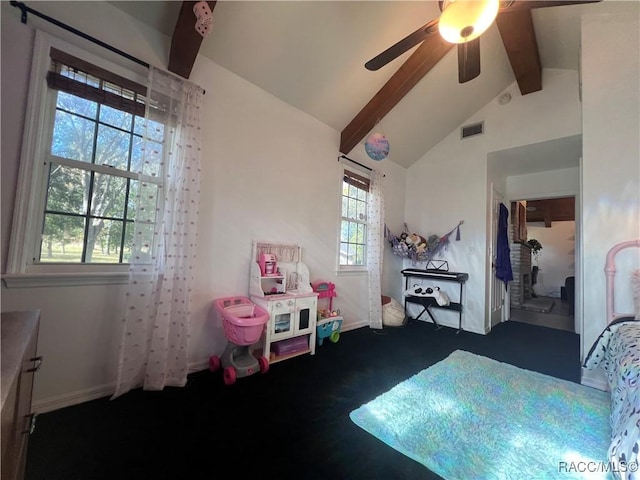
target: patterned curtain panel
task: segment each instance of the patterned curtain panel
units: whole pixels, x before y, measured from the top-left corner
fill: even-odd
[[[201,151],[201,110],[203,91],[196,85],[152,67],[149,71],[149,86],[142,137],[133,156],[139,181],[131,183],[132,195],[136,202],[135,224],[127,231],[132,247],[126,313],[123,322],[123,334],[120,350],[115,398],[140,385],[146,390],[160,390],[167,386],[185,386],[187,374],[187,347],[192,283],[195,264],[198,210],[199,206]]]
[[[384,201],[383,188],[384,174],[373,170],[371,176],[367,217],[368,221],[367,232],[367,262],[369,286],[369,323],[371,328],[382,329],[381,278],[383,257],[384,235]]]

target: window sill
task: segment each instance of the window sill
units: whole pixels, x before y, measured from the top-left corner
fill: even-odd
[[[3,274],[1,278],[6,288],[58,287],[107,285],[128,284],[129,272],[119,272],[117,273],[43,273],[21,274]]]
[[[368,270],[364,269],[360,270],[337,270],[336,273],[337,276],[364,276],[368,275]]]

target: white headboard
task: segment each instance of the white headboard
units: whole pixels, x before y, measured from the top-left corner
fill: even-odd
[[[606,304],[607,312],[607,324],[611,323],[613,320],[623,315],[615,312],[614,292],[616,267],[615,266],[615,257],[618,252],[624,249],[632,247],[640,248],[640,239],[622,242],[611,248],[607,254],[605,266],[606,284],[606,294],[607,300]]]

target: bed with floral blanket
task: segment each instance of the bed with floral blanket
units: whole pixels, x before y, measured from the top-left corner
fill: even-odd
[[[617,252],[627,247],[640,247],[640,239],[615,245],[609,252],[605,269],[607,276],[607,326],[594,343],[584,362],[584,367],[588,369],[600,368],[606,373],[611,394],[611,410],[610,419],[612,434],[608,455],[613,473],[616,478],[627,480],[640,480],[638,469],[640,442],[640,269],[634,270],[631,282],[636,312],[633,316],[616,314],[614,310],[614,287],[615,267],[614,258]]]

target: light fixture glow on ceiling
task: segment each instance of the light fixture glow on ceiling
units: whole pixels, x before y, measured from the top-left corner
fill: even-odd
[[[439,30],[442,37],[447,41],[453,43],[462,43],[473,40],[478,37],[488,29],[496,17],[499,9],[499,0],[445,0],[443,6],[443,10],[439,20]]]

